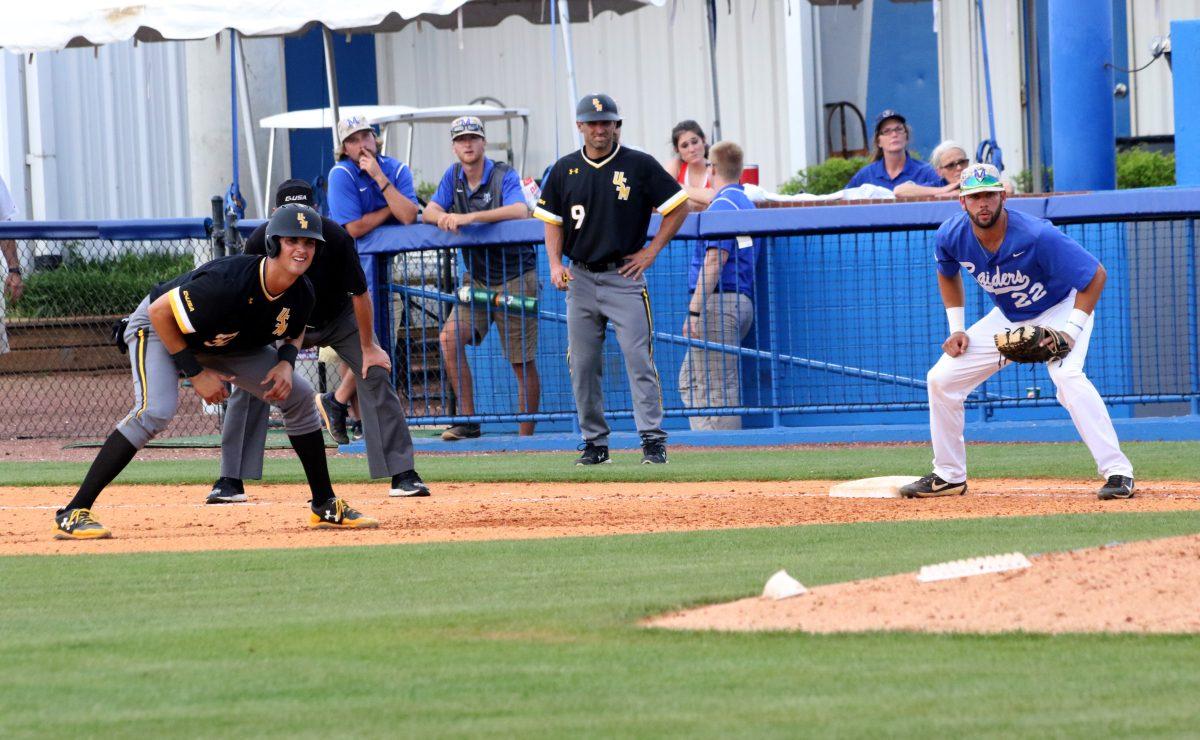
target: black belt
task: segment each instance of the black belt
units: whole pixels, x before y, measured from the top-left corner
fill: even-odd
[[[624,257],[621,261],[601,262],[592,262],[572,261],[572,266],[580,267],[592,273],[601,273],[620,268],[625,263]]]

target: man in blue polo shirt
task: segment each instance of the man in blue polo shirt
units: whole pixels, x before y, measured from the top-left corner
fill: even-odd
[[[752,324],[756,248],[751,236],[738,236],[733,238],[697,242],[689,267],[688,284],[690,296],[687,316],[682,329],[683,336],[737,348]],[[734,352],[690,347],[678,375],[682,403],[689,408],[740,406],[740,356]],[[743,168],[743,151],[736,143],[725,141],[714,145],[709,152],[715,194],[707,212],[751,209],[755,207],[739,183]],[[741,429],[741,416],[691,416],[688,421],[693,430]]]
[[[450,130],[453,151],[459,162],[448,168],[422,216],[425,223],[456,234],[463,225],[529,218],[529,212],[522,192],[518,173],[506,164],[485,157],[486,138],[482,121],[469,115],[452,122]],[[457,400],[457,412],[468,416],[475,413],[472,375],[465,355],[465,346],[476,346],[484,340],[492,322],[497,325],[504,355],[512,365],[517,381],[518,413],[536,413],[539,407],[540,379],[536,366],[538,320],[536,313],[516,313],[473,303],[455,305],[439,336],[446,369]],[[496,245],[463,248],[462,253],[469,277],[463,281],[472,289],[516,296],[537,296],[539,285],[536,270],[536,254],[533,245]],[[480,424],[456,424],[443,432],[442,440],[451,441],[481,436]],[[527,436],[534,432],[534,422],[520,422],[519,433]]]
[[[947,314],[950,335],[942,345],[944,353],[927,375],[934,472],[899,489],[906,498],[964,494],[968,485],[964,436],[964,400],[978,386],[1006,365],[992,337],[1008,327],[1038,325],[1060,330],[1069,337],[1070,351],[1063,359],[1047,362],[1046,369],[1056,389],[1056,398],[1068,412],[1106,483],[1099,491],[1100,500],[1132,497],[1134,483],[1131,462],[1122,452],[1108,410],[1083,369],[1095,321],[1093,312],[1106,283],[1106,271],[1096,258],[1048,221],[1005,208],[1006,193],[995,166],[980,163],[964,170],[960,182],[960,200],[963,211],[942,224],[934,236],[938,286]],[[965,325],[963,270],[989,295],[995,307],[967,329]]]
[[[330,217],[356,239],[387,223],[412,224],[417,218],[417,201],[410,168],[393,158],[378,155],[378,142],[371,124],[362,116],[353,116],[338,122],[338,138],[340,143],[335,152],[337,160],[328,177],[328,202]]]
[[[876,119],[874,142],[875,150],[872,162],[858,171],[848,183],[848,189],[870,183],[893,191],[898,185],[909,182],[924,186],[938,186],[944,184],[937,172],[927,164],[914,159],[906,152],[911,132],[904,117],[895,111],[890,109],[882,112]]]

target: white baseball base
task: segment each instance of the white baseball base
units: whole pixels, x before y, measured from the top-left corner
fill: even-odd
[[[792,577],[784,570],[778,570],[766,583],[762,596],[767,599],[780,600],[804,594],[808,591],[801,583]]]
[[[883,476],[849,481],[833,485],[828,494],[832,497],[857,498],[900,498],[899,488],[913,482],[919,478],[912,476]]]
[[[1010,553],[966,559],[924,566],[920,570],[917,578],[919,582],[925,583],[985,574],[1003,572],[1031,567],[1031,563],[1021,552]]]

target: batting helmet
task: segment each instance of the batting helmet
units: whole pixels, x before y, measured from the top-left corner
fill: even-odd
[[[282,237],[305,237],[312,238],[319,244],[324,242],[321,217],[315,210],[307,206],[294,203],[289,203],[278,208],[271,217],[267,226],[265,238],[268,256],[273,258],[279,256],[281,244],[278,240]]]
[[[620,122],[621,118],[615,101],[607,95],[599,93],[583,96],[577,104],[576,115],[576,121],[581,122],[611,121]]]

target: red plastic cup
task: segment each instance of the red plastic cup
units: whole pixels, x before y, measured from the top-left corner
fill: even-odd
[[[750,184],[759,185],[759,166],[756,164],[745,164],[743,172],[740,181],[741,185]]]

